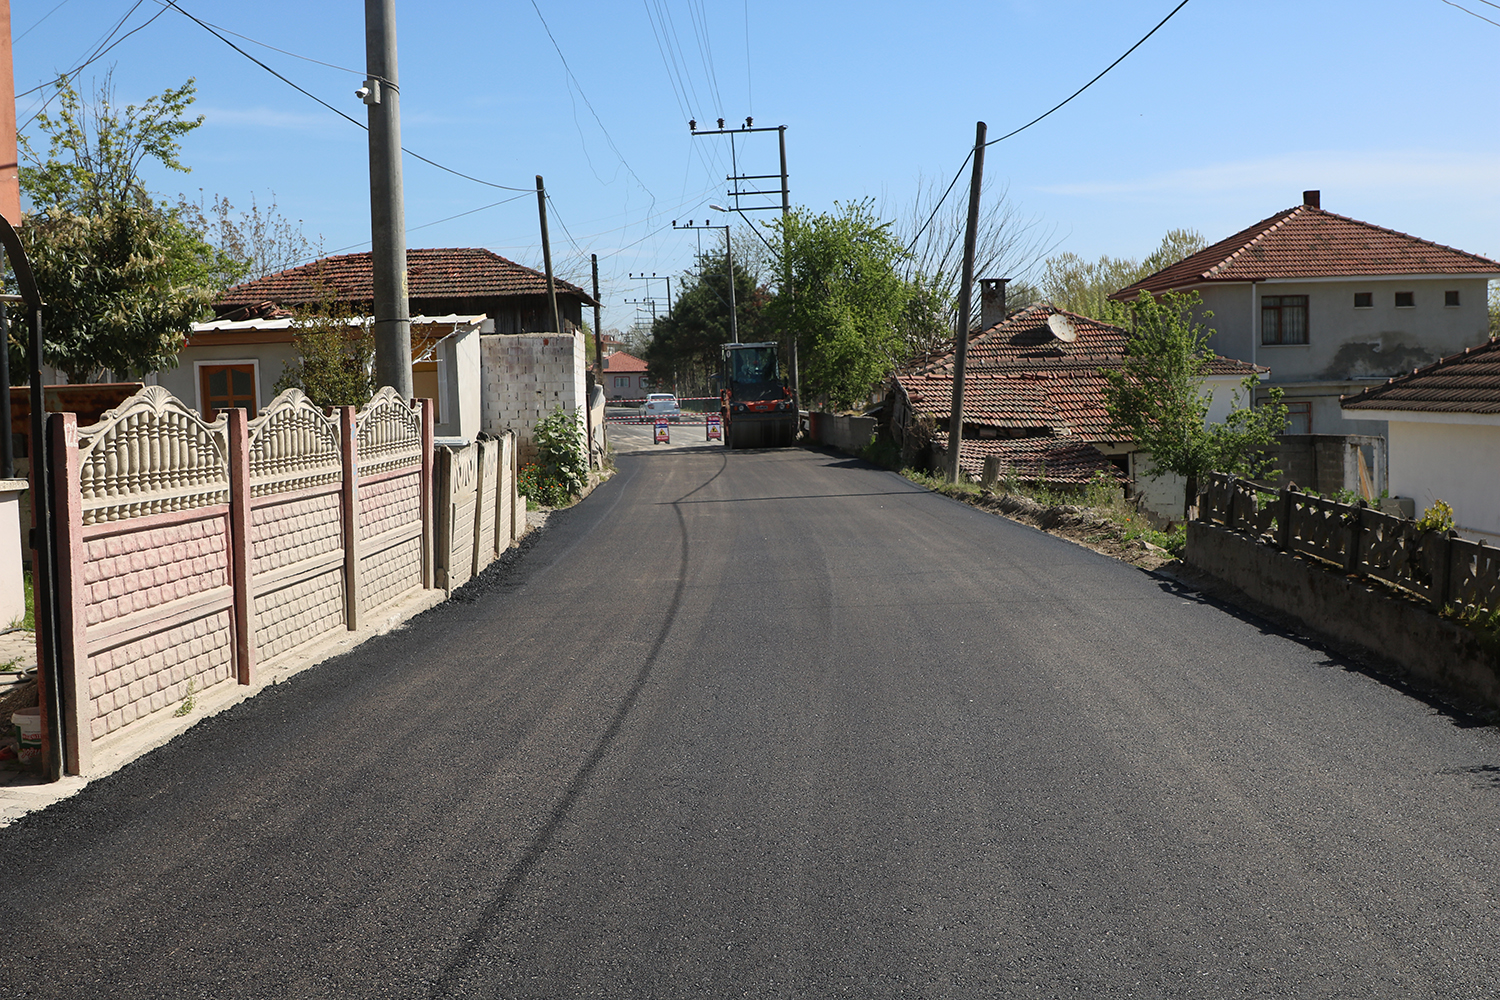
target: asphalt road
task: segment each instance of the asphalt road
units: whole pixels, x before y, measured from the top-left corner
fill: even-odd
[[[0,995],[20,997],[1493,997],[1500,988],[1496,866],[1500,848],[1500,741],[1265,625],[1078,547],[939,497],[854,461],[806,451],[731,452],[712,446],[621,454],[619,476],[552,522],[523,557],[407,627],[232,709],[70,800],[0,831],[7,944],[0,952]]]

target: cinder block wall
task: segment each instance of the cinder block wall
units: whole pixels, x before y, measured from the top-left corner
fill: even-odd
[[[534,454],[532,432],[537,423],[557,407],[573,412],[586,404],[586,370],[584,337],[580,334],[515,334],[481,336],[483,395],[482,431],[498,438],[509,430],[516,433],[523,464]]]

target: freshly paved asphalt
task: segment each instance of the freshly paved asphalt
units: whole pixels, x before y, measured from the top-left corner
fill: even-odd
[[[20,997],[1493,997],[1500,986],[1500,742],[1495,731],[1444,714],[1270,627],[1078,547],[939,497],[851,460],[800,450],[732,453],[711,445],[621,455],[619,476],[552,522],[524,556],[408,626],[240,705],[67,801],[0,831],[7,944],[0,952],[0,995]]]

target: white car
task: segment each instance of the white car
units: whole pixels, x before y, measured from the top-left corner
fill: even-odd
[[[674,422],[680,420],[681,414],[675,395],[671,393],[649,393],[644,403],[640,406],[639,411],[640,416],[654,420],[663,417]]]

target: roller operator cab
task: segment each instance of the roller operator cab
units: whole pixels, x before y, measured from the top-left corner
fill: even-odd
[[[779,360],[779,345],[774,342],[722,344],[721,387],[721,408],[725,445],[730,448],[785,447],[794,443],[798,429],[799,413],[794,393],[781,376]]]

